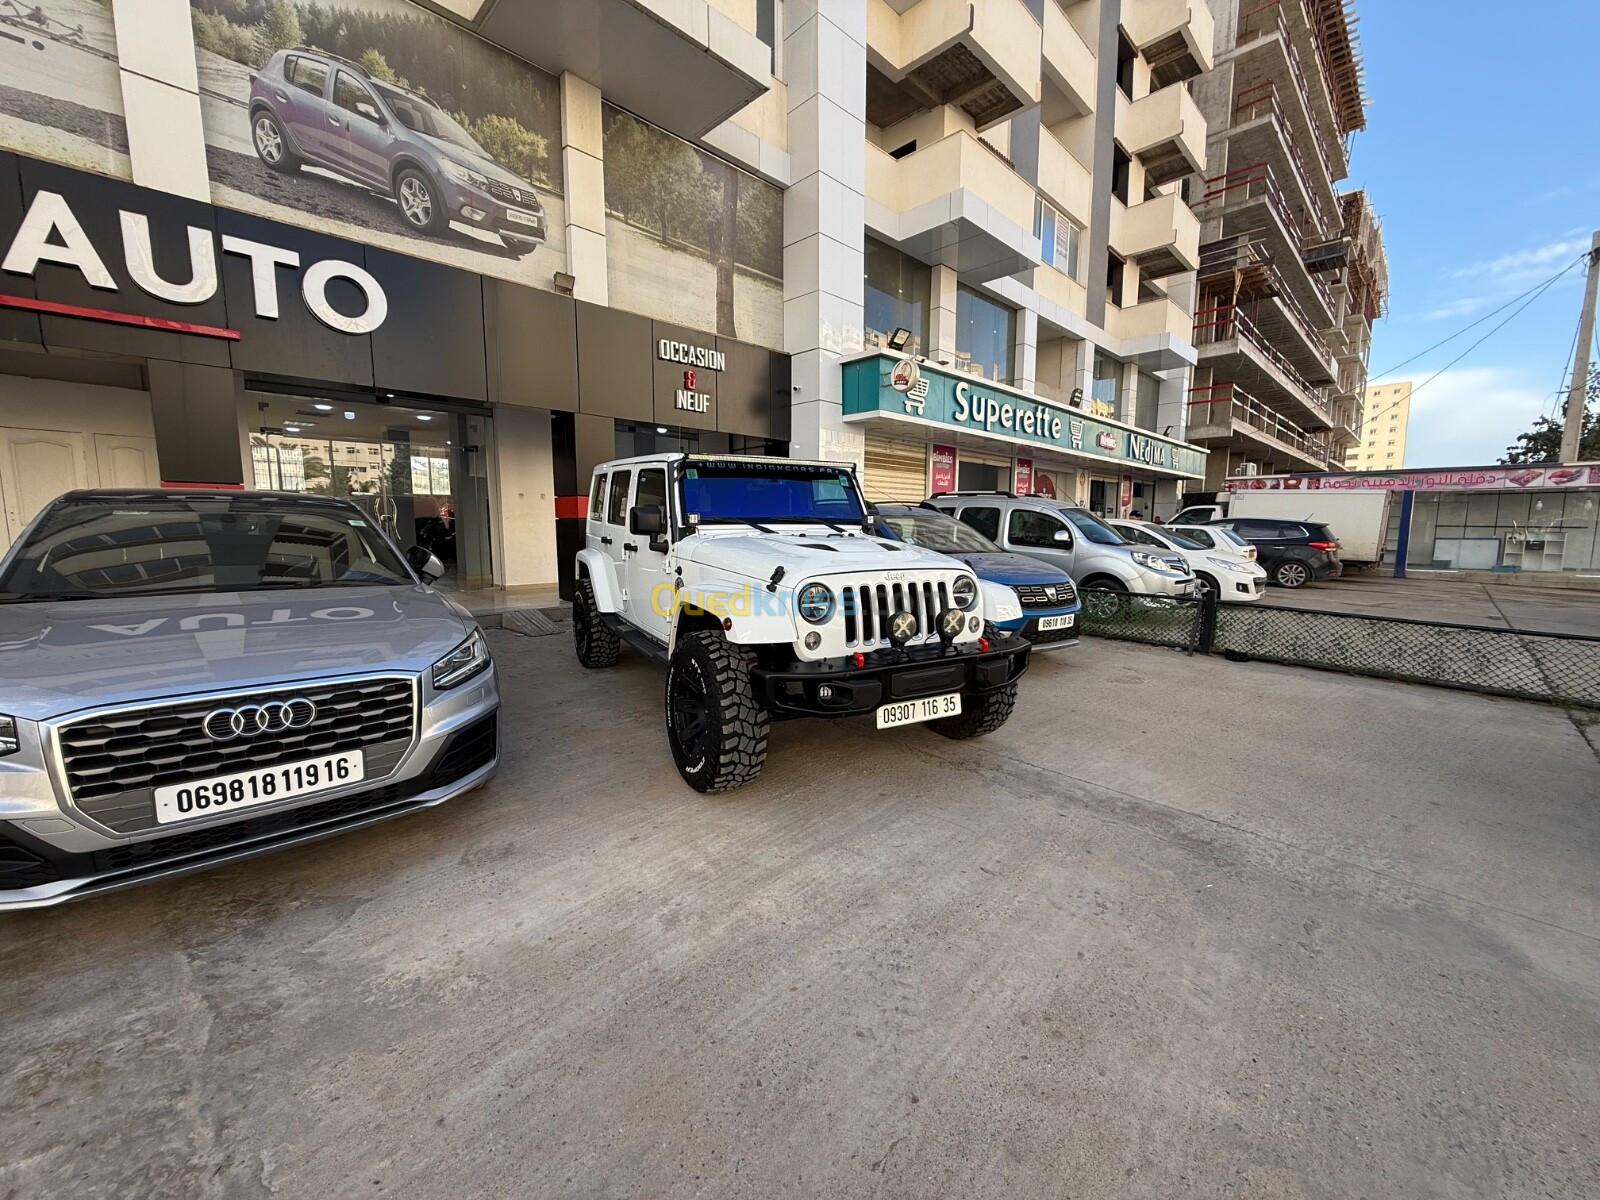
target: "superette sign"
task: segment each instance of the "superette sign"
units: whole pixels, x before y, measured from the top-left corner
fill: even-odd
[[[1075,410],[886,354],[845,362],[843,412],[846,418],[875,416],[918,421],[976,432],[1019,444],[1037,446],[1198,478],[1204,475],[1204,452],[1194,447],[1091,418]]]

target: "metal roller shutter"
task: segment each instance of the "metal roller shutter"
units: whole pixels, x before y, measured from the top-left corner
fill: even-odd
[[[869,434],[865,441],[863,488],[867,499],[872,502],[919,501],[927,497],[927,445],[904,443]]]

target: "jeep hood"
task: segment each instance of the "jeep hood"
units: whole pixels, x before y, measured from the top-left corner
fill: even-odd
[[[727,533],[702,531],[683,544],[682,558],[724,573],[765,583],[779,565],[785,569],[784,586],[791,586],[807,577],[865,571],[921,569],[959,570],[960,564],[944,554],[873,536],[841,534],[825,526],[770,533]]]
[[[472,619],[439,595],[417,586],[337,587],[260,592],[0,604],[0,713],[37,720],[92,706],[210,690],[238,688],[391,669],[420,673],[459,643],[474,628]]]

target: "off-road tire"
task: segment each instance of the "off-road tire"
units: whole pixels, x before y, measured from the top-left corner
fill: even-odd
[[[620,652],[620,636],[604,623],[596,602],[591,581],[585,577],[580,579],[573,603],[573,623],[575,647],[580,665],[590,669],[600,669],[616,665]]]
[[[684,781],[699,792],[730,791],[753,781],[762,772],[767,752],[770,716],[755,698],[750,670],[756,665],[753,651],[728,643],[719,631],[701,630],[680,636],[669,664],[665,693],[665,725],[674,761]],[[703,722],[697,730],[693,712],[698,704]]]
[[[1001,688],[973,696],[967,695],[962,697],[963,711],[959,715],[929,722],[929,728],[940,735],[955,740],[964,740],[992,733],[1004,725],[1011,715],[1015,704],[1017,684],[1013,682]]]

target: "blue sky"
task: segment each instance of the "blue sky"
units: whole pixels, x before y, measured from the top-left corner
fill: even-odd
[[[1366,186],[1384,225],[1391,280],[1389,314],[1375,329],[1371,361],[1373,378],[1551,276],[1582,253],[1600,222],[1600,0],[1527,0],[1511,5],[1480,0],[1357,0],[1369,97],[1368,130],[1354,135],[1351,178],[1342,187]],[[1572,347],[1582,293],[1582,266],[1571,271],[1522,314],[1415,397],[1408,438],[1406,466],[1474,465],[1493,462],[1540,411],[1548,413]],[[1423,381],[1512,311],[1508,310],[1387,378]]]

